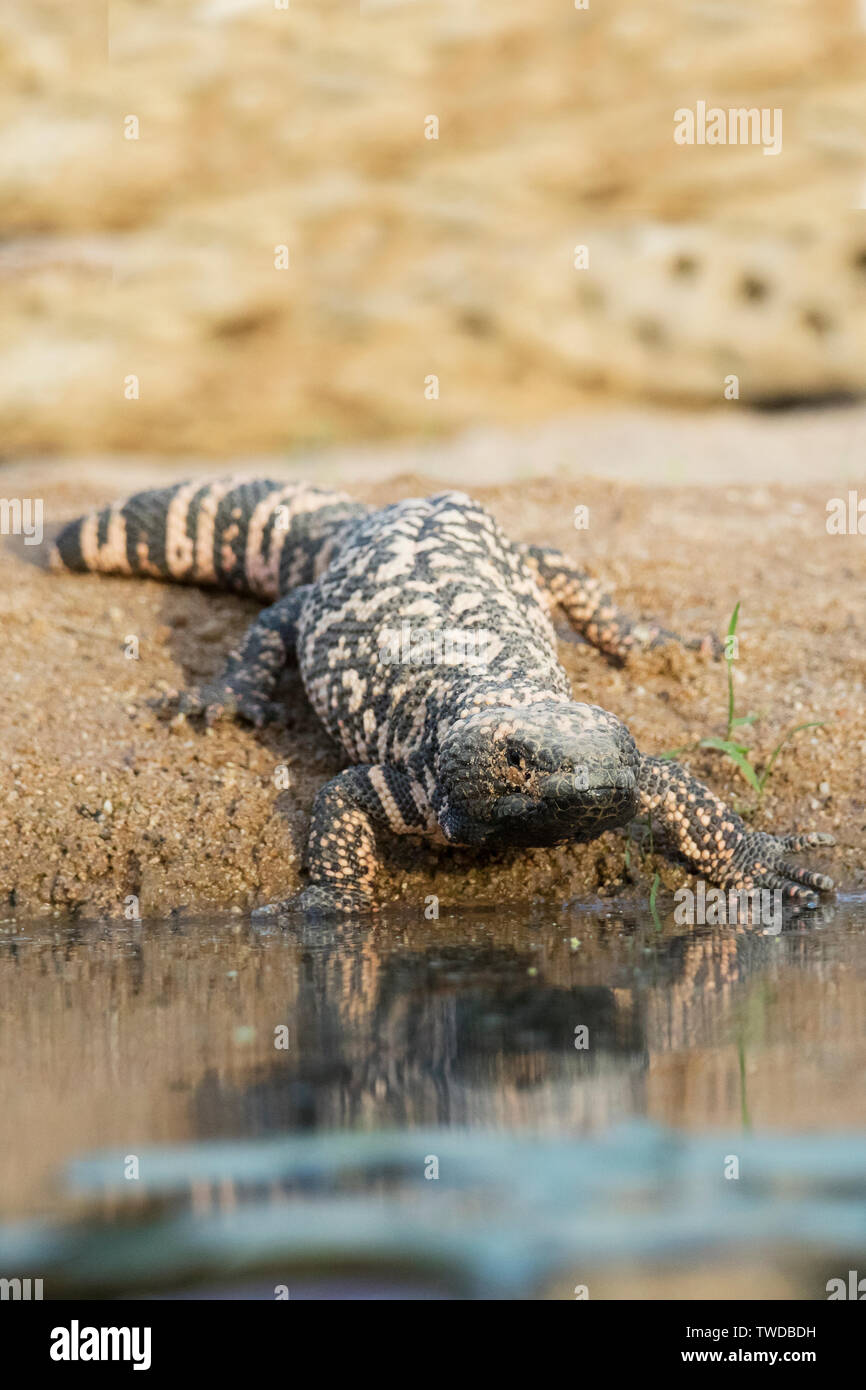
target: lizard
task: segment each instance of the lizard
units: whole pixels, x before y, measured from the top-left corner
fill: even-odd
[[[742,818],[677,762],[640,752],[626,725],[611,712],[573,698],[568,676],[557,655],[553,617],[558,609],[583,638],[613,662],[672,641],[719,655],[718,639],[683,639],[654,622],[635,622],[617,608],[599,580],[557,549],[509,540],[488,510],[459,490],[374,508],[314,484],[230,477],[151,489],[72,521],[58,535],[50,557],[54,569],[136,575],[218,588],[254,597],[264,605],[217,677],[192,689],[171,691],[153,701],[165,716],[206,720],[239,719],[259,727],[286,716],[277,691],[282,672],[295,654],[305,691],[322,725],[344,748],[350,764],[318,789],[311,814],[306,855],[307,883],[294,897],[257,908],[257,917],[302,910],[328,914],[376,912],[379,830],[425,837],[438,845],[539,847],[586,841],[645,816],[658,825],[667,843],[695,873],[730,891],[779,890],[788,903],[811,909],[835,887],[831,878],[789,862],[788,855],[835,842],[820,832],[778,835],[748,828]]]

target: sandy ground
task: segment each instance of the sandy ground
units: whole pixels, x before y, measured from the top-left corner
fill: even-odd
[[[815,719],[825,726],[801,732],[783,751],[753,823],[764,828],[832,830],[840,847],[815,857],[845,891],[866,885],[866,708],[866,538],[827,534],[827,501],[862,483],[862,410],[768,417],[620,415],[568,422],[515,438],[476,435],[427,452],[385,454],[375,467],[361,451],[257,464],[275,476],[311,475],[339,481],[365,500],[380,503],[453,484],[473,490],[514,537],[548,542],[579,555],[614,587],[621,605],[690,634],[724,630],[737,599],[742,602],[736,684],[738,712],[760,716],[748,736],[759,768],[788,728]],[[295,671],[286,678],[287,727],[259,733],[243,727],[168,726],[151,713],[147,700],[161,688],[211,675],[255,609],[237,598],[148,582],[50,574],[38,568],[38,550],[11,536],[0,547],[0,749],[0,833],[3,905],[11,912],[122,915],[125,898],[135,894],[145,917],[181,908],[238,907],[290,893],[298,882],[310,804],[318,786],[341,766],[340,755],[316,724]],[[657,868],[667,886],[683,880],[681,869],[632,853],[627,868],[624,837],[610,834],[591,845],[478,858],[461,851],[439,853],[414,841],[387,842],[383,898],[417,900],[436,892],[445,904],[646,890]],[[626,721],[642,749],[656,753],[724,732],[726,694],[724,668],[678,650],[660,651],[617,670],[565,631],[562,652],[577,698],[599,702]],[[80,510],[133,489],[199,471],[203,464],[135,459],[11,463],[1,474],[3,495],[44,498],[47,533]],[[730,761],[702,749],[683,757],[695,773],[744,808],[753,795]],[[577,504],[589,506],[589,529],[573,529]],[[273,776],[281,765],[289,769],[289,790],[277,791]],[[125,656],[130,636],[138,639],[139,660]]]

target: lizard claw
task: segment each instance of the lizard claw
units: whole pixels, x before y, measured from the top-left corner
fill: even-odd
[[[709,633],[700,638],[690,639],[684,643],[688,649],[697,651],[703,656],[716,661],[720,660],[724,654],[724,645],[720,638],[714,633]]]
[[[220,721],[245,721],[258,728],[271,724],[285,721],[285,708],[278,703],[266,700],[249,691],[235,691],[228,684],[210,683],[179,692],[171,691],[151,702],[152,707],[165,717],[181,714],[194,718],[203,718],[209,727]]]
[[[716,634],[710,633],[698,638],[686,638],[657,624],[641,623],[633,627],[633,634],[640,649],[653,651],[672,644],[678,645],[688,650],[693,650],[713,660],[719,660],[724,653],[724,646]]]
[[[781,892],[785,901],[812,910],[818,906],[818,893],[831,893],[835,890],[834,879],[821,873],[790,864],[783,858],[784,854],[836,843],[832,835],[816,832],[781,837],[759,832],[750,838],[748,861],[739,866],[734,881],[729,881],[728,886],[737,889],[764,888]]]

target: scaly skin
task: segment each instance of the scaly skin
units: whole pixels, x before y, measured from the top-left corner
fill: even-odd
[[[827,834],[776,836],[748,830],[740,818],[677,764],[641,755],[625,725],[607,711],[572,700],[567,675],[557,659],[550,614],[557,606],[585,638],[612,660],[680,638],[654,623],[635,623],[618,611],[597,581],[555,550],[511,543],[488,513],[464,494],[449,492],[372,511],[344,496],[306,485],[225,479],[149,492],[73,523],[58,537],[53,563],[62,568],[144,575],[250,593],[267,603],[216,681],[164,698],[162,708],[207,719],[244,718],[258,727],[285,715],[275,693],[284,666],[295,652],[308,696],[324,727],[343,745],[353,765],[321,787],[314,803],[308,842],[308,886],[294,898],[258,911],[366,912],[376,908],[377,829],[427,837],[440,844],[541,846],[592,838],[641,814],[655,818],[678,853],[704,878],[732,890],[779,889],[788,901],[812,908],[834,886],[828,877],[787,864],[784,855],[834,842]],[[718,655],[716,638],[685,643]]]

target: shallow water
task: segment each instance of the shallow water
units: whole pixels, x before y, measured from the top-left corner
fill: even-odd
[[[44,1277],[46,1295],[201,1292],[214,1297],[272,1297],[278,1284],[297,1297],[551,1294],[568,1298],[586,1284],[592,1297],[826,1297],[825,1281],[863,1264],[866,1226],[866,901],[849,899],[787,923],[781,936],[733,928],[685,928],[613,905],[448,912],[432,923],[411,912],[390,912],[373,928],[356,922],[259,927],[242,918],[116,924],[7,923],[0,931],[0,1276]]]

